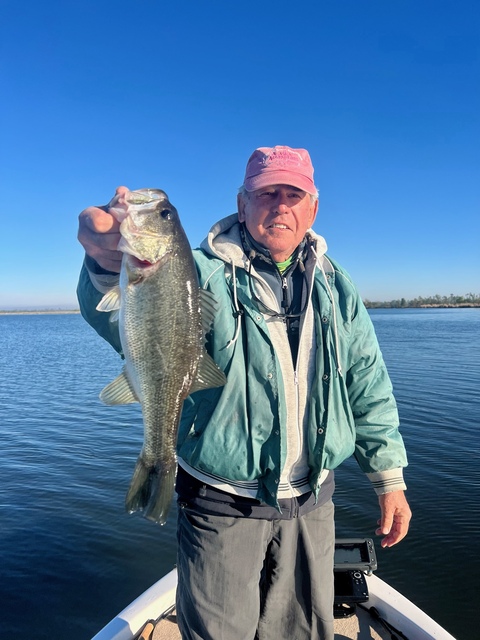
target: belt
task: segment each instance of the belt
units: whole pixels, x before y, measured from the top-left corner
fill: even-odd
[[[229,493],[203,483],[192,476],[179,466],[177,474],[176,487],[179,508],[194,508],[206,514],[239,517],[245,517],[268,520],[289,519],[299,517],[324,505],[332,498],[335,486],[333,471],[330,471],[321,488],[317,499],[312,491],[308,491],[300,496],[280,499],[279,504],[280,510],[254,499]]]

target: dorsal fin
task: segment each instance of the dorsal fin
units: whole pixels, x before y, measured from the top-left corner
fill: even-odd
[[[202,325],[205,335],[211,330],[214,320],[218,305],[214,295],[210,292],[204,289],[200,289],[199,294],[200,298],[201,312]]]

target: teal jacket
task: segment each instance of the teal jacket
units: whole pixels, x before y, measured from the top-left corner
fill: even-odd
[[[213,292],[218,303],[213,329],[207,337],[207,349],[228,378],[225,387],[192,393],[185,401],[178,436],[178,455],[186,463],[204,473],[231,481],[258,481],[258,498],[268,504],[277,505],[277,489],[286,456],[288,396],[282,370],[266,319],[252,298],[252,289],[248,281],[248,261],[239,245],[236,218],[231,216],[216,225],[200,249],[194,251],[201,286]],[[303,421],[304,442],[307,452],[310,487],[318,493],[320,473],[325,469],[333,470],[353,453],[362,469],[367,474],[379,493],[404,487],[401,470],[407,463],[404,445],[399,430],[398,413],[389,378],[369,315],[347,273],[323,253],[326,246],[321,237],[309,231],[312,254],[310,258],[310,300],[314,339],[309,347],[313,363]],[[94,309],[103,294],[94,287],[88,270],[83,267],[78,292],[82,313],[89,323],[120,352],[121,348],[115,326]],[[297,375],[304,375],[300,366]]]

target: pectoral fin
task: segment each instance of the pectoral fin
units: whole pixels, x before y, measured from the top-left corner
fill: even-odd
[[[110,317],[110,321],[113,322],[118,321],[119,317],[119,312],[121,301],[120,288],[118,285],[105,294],[96,307],[97,311],[104,312],[112,312]]]
[[[99,397],[106,405],[121,405],[134,403],[139,401],[128,379],[124,370],[121,374],[104,388],[101,392]]]
[[[106,312],[117,311],[120,307],[121,300],[120,287],[116,286],[105,294],[96,307],[97,311]]]

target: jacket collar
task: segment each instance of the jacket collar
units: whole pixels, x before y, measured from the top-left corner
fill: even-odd
[[[203,251],[210,255],[217,257],[230,264],[247,269],[249,261],[248,256],[244,248],[241,232],[241,225],[238,220],[238,214],[234,214],[222,219],[212,226],[207,236],[200,245]],[[305,248],[308,254],[308,246],[310,242],[315,248],[315,252],[317,256],[322,256],[326,253],[327,247],[325,239],[321,236],[317,234],[310,228],[306,233],[307,242]]]

